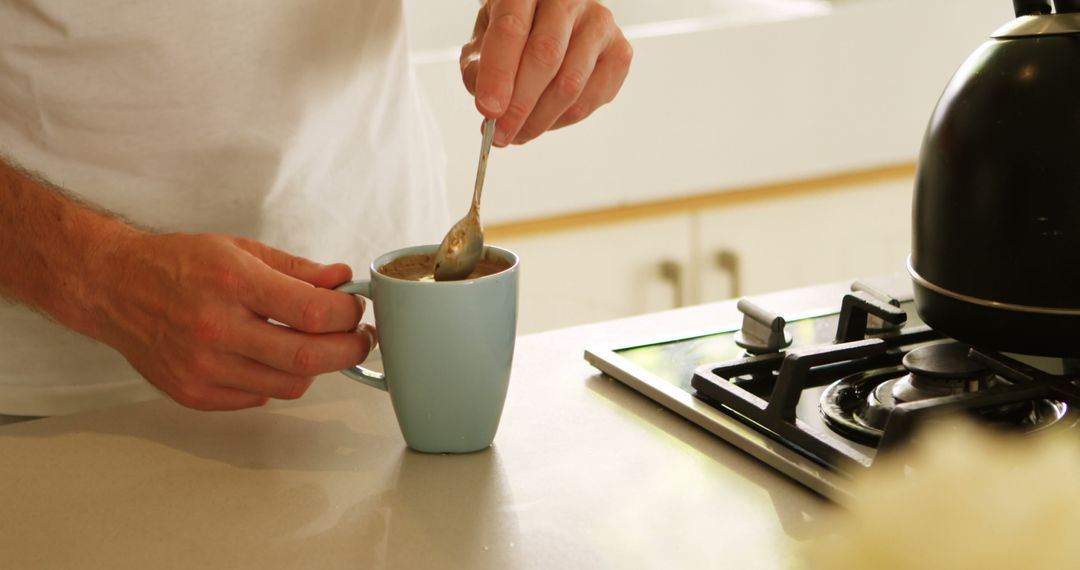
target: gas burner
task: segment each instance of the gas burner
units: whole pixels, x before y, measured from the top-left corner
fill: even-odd
[[[1080,361],[1007,355],[959,344],[922,322],[911,299],[856,282],[831,309],[789,319],[765,305],[742,300],[735,305],[743,312],[742,328],[694,335],[586,350],[586,358],[598,368],[804,484],[829,496],[846,496],[851,479],[906,444],[921,426],[945,414],[968,413],[982,423],[1026,433],[1080,428]]]
[[[840,434],[865,444],[876,445],[881,438],[890,417],[898,405],[983,391],[1012,384],[998,376],[984,364],[971,358],[968,346],[955,342],[946,342],[917,347],[903,356],[902,367],[893,367],[852,374],[833,383],[820,395],[821,411],[828,426]],[[1051,426],[1065,417],[1067,406],[1063,402],[1047,399],[1035,399],[1030,401],[1012,402],[980,409],[976,413],[989,424],[1016,427],[1027,433]]]

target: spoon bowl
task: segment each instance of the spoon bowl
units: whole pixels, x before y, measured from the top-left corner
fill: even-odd
[[[434,276],[436,281],[462,280],[468,277],[479,262],[483,251],[483,234],[478,215],[471,208],[469,213],[453,225],[442,241],[435,257]]]
[[[487,161],[495,130],[495,119],[485,119],[483,127],[483,138],[472,202],[469,210],[463,218],[454,224],[443,239],[435,255],[434,274],[435,281],[446,281],[467,279],[481,259],[484,241],[482,228],[479,217],[480,196],[486,171]]]

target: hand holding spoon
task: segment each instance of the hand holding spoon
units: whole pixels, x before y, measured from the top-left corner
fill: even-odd
[[[483,126],[483,138],[472,202],[468,213],[451,228],[442,241],[435,256],[434,277],[436,281],[462,280],[468,277],[479,262],[483,251],[483,233],[479,217],[480,197],[485,175],[487,162],[495,130],[495,119],[485,119]]]

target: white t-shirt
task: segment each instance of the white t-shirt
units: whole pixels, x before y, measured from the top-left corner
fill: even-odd
[[[245,236],[320,262],[348,262],[360,276],[375,255],[401,246],[437,242],[449,224],[443,185],[444,159],[431,116],[420,97],[407,56],[401,0],[262,0],[258,2],[127,0],[0,0],[0,154],[77,194],[140,225],[165,231],[214,232]],[[0,300],[0,414],[53,415],[160,396],[158,392],[109,347],[71,332],[24,307]]]

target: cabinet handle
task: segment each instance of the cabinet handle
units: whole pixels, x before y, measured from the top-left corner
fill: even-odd
[[[671,284],[673,289],[673,303],[675,308],[680,308],[685,306],[685,302],[683,290],[684,272],[681,264],[673,260],[662,260],[659,266],[659,273],[661,278]]]
[[[729,275],[730,289],[728,297],[732,299],[742,297],[742,291],[741,262],[737,253],[729,249],[721,249],[716,252],[714,256],[714,261],[717,268]]]

